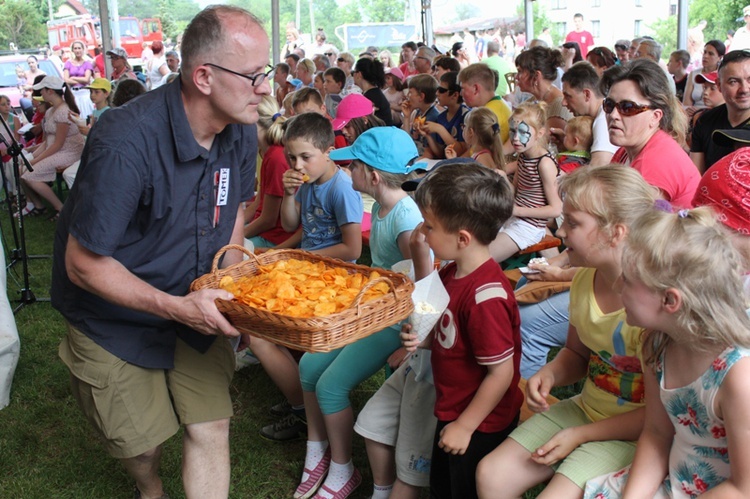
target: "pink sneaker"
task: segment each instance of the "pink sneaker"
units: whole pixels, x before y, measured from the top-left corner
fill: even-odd
[[[325,484],[319,489],[324,491],[334,499],[345,499],[362,483],[362,477],[360,472],[355,468],[352,476],[344,486],[340,490],[336,491],[331,490]],[[322,496],[318,493],[316,493],[313,499],[327,499],[327,497]]]
[[[323,457],[313,471],[305,468],[304,470],[309,476],[307,480],[299,484],[294,494],[294,499],[308,499],[314,495],[326,477],[330,466],[331,456],[330,445],[326,450]]]

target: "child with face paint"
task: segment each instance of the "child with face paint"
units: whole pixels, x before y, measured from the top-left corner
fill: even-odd
[[[527,102],[517,107],[510,118],[510,142],[518,156],[517,169],[513,179],[513,186],[515,194],[515,203],[512,217],[506,222],[495,240],[489,247],[495,261],[502,262],[517,252],[539,242],[545,236],[547,220],[561,215],[562,203],[558,193],[556,179],[559,172],[555,157],[547,150],[546,104]]]

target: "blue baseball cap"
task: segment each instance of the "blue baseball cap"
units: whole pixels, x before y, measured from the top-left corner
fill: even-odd
[[[428,164],[423,162],[417,163],[413,162],[419,157],[418,151],[414,142],[408,133],[399,128],[386,126],[372,128],[361,134],[351,146],[333,150],[330,154],[330,159],[335,161],[346,160],[358,160],[378,170],[396,174],[405,174],[419,168],[423,168]]]
[[[416,190],[420,182],[432,172],[436,170],[440,167],[447,164],[458,164],[475,163],[474,159],[466,157],[458,157],[451,159],[444,159],[436,163],[424,176],[414,179],[405,181],[401,184],[401,188],[405,191],[411,192]]]

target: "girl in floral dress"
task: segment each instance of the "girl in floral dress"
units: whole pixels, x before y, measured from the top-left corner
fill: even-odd
[[[693,498],[703,494],[707,497],[750,497],[750,485],[747,471],[750,464],[750,401],[750,321],[746,313],[741,275],[744,268],[742,258],[708,208],[682,210],[676,214],[656,211],[643,216],[633,227],[623,254],[622,298],[628,322],[651,330],[644,340],[644,377],[646,393],[646,419],[632,467],[588,481],[585,497],[599,499],[621,497]]]

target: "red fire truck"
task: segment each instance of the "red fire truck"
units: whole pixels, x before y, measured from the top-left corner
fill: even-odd
[[[48,36],[50,47],[58,46],[61,48],[70,47],[74,41],[82,41],[87,47],[87,51],[93,56],[95,47],[101,44],[101,36],[100,19],[88,15],[78,15],[47,21]],[[119,17],[120,43],[114,43],[115,46],[120,46],[125,49],[131,58],[140,58],[144,42],[163,41],[161,22],[158,18],[152,18],[140,20],[134,17]]]

